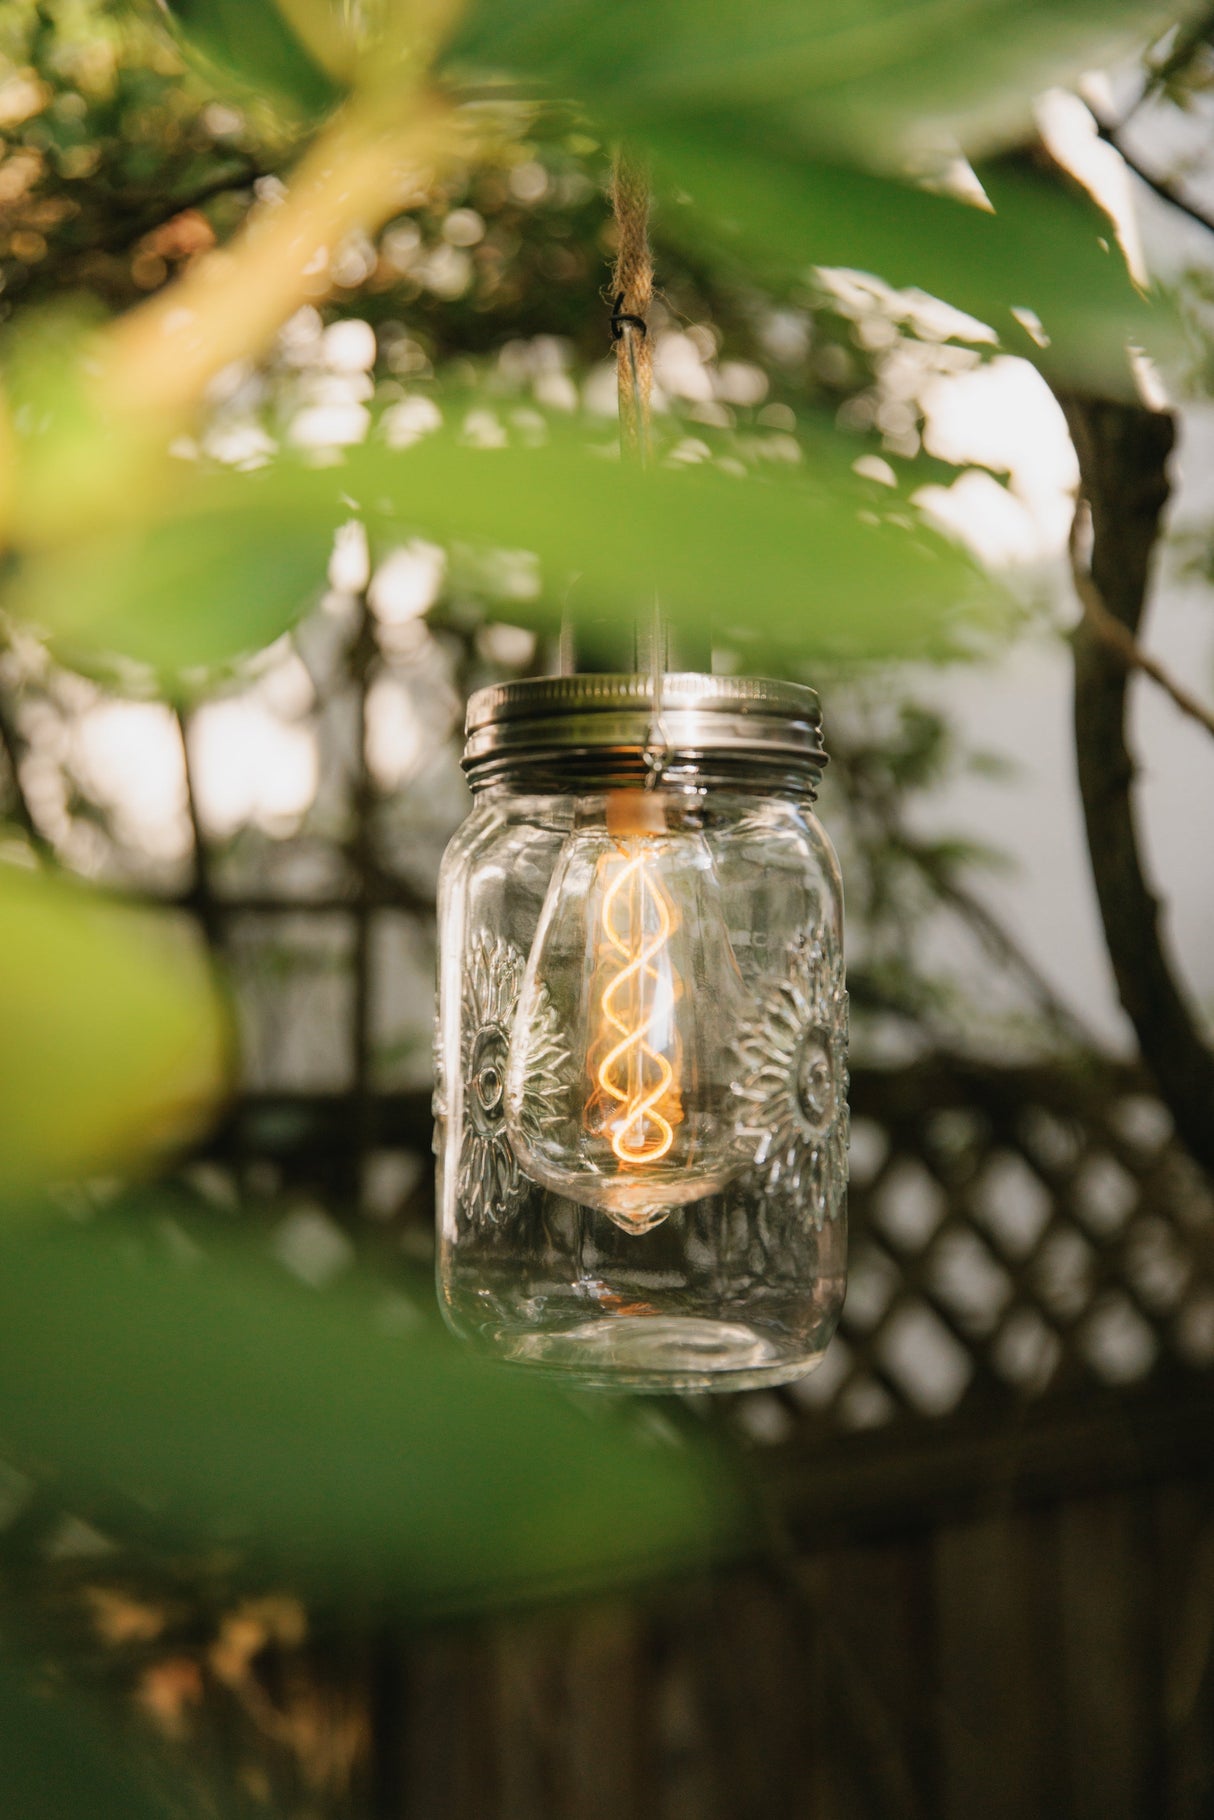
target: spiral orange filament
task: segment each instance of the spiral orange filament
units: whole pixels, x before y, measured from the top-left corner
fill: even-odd
[[[667,893],[653,869],[653,852],[642,844],[630,852],[624,848],[603,897],[600,920],[611,972],[599,998],[602,1026],[596,1049],[609,1045],[592,1072],[596,1090],[586,1109],[586,1124],[593,1125],[598,1109],[608,1106],[613,1115],[600,1126],[610,1132],[611,1148],[621,1163],[638,1167],[655,1163],[669,1152],[680,1111],[675,1066],[653,1041],[670,1048],[673,986],[668,960],[661,964],[676,919]]]

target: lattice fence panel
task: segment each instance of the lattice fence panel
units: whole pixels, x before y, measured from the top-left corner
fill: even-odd
[[[1214,1199],[1208,1183],[1173,1142],[1168,1115],[1129,1071],[1098,1067],[986,1068],[936,1060],[895,1073],[856,1072],[851,1204],[852,1256],[848,1295],[838,1335],[817,1373],[774,1397],[746,1398],[741,1418],[759,1434],[783,1440],[793,1423],[812,1419],[847,1429],[875,1427],[900,1416],[936,1417],[979,1403],[1005,1404],[1099,1387],[1139,1385],[1214,1365]]]

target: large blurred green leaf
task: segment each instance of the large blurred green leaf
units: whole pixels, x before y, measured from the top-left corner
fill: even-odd
[[[811,265],[865,270],[898,288],[919,287],[994,328],[1009,349],[1034,360],[1047,373],[1076,387],[1128,396],[1133,384],[1125,347],[1129,339],[1166,351],[1176,328],[1132,283],[1107,218],[1090,198],[1024,161],[998,161],[976,168],[994,212],[849,166],[793,161],[784,148],[705,119],[654,131],[650,140],[664,179],[687,194],[687,206],[666,211],[663,231],[714,251],[777,285],[803,277]],[[1049,345],[1041,347],[1013,312],[1038,316]]]
[[[274,0],[161,0],[185,45],[249,93],[274,96],[299,115],[308,120],[326,112],[341,98],[342,88],[302,39]]]
[[[1199,7],[1161,4],[1159,0],[855,0],[843,7],[825,0],[771,0],[759,9],[747,0],[715,0],[707,7],[676,0],[474,0],[451,45],[451,63],[511,71],[542,85],[548,93],[575,97],[641,138],[686,116],[713,115],[727,137],[730,121],[753,109],[747,132],[776,128],[808,151],[871,163],[898,159],[903,151],[945,150],[955,134],[969,151],[984,151],[1026,135],[1035,94],[1123,56]]]
[[[898,286],[918,286],[995,327],[1008,344],[1075,386],[1128,395],[1132,388],[1124,344],[1170,333],[1169,323],[1132,286],[1102,211],[1043,171],[990,167],[980,171],[994,214],[872,171],[899,165],[904,151],[947,153],[954,130],[971,151],[1032,138],[1031,101],[1042,88],[1117,55],[1187,11],[1138,0],[1028,0],[876,0],[842,9],[814,0],[782,0],[759,11],[741,0],[693,9],[676,0],[625,0],[606,9],[590,0],[478,0],[452,48],[453,61],[514,71],[541,92],[572,95],[654,157],[663,194],[687,194],[695,206],[684,234],[678,207],[664,213],[661,232],[686,238],[694,225],[699,251],[732,248],[763,278],[785,284],[821,264],[856,267]],[[1044,354],[1010,316],[1016,309],[1039,316],[1052,345]]]
[[[15,1820],[167,1820],[171,1808],[158,1800],[127,1771],[93,1724],[65,1702],[62,1696],[40,1697],[29,1690],[15,1671],[6,1667],[0,1674],[0,1786],[3,1790],[3,1811]]]
[[[90,536],[66,538],[28,559],[5,600],[14,610],[53,633],[68,660],[91,650],[118,653],[148,664],[167,675],[182,667],[214,665],[269,645],[300,618],[321,592],[334,530],[343,516],[336,487],[310,511],[316,487],[307,487],[308,505],[258,487],[250,476],[201,478],[191,474],[188,482],[151,511],[146,522],[136,520]]]
[[[169,1539],[247,1545],[261,1566],[280,1565],[328,1587],[384,1589],[416,1615],[462,1609],[700,1565],[740,1535],[740,1500],[718,1462],[693,1446],[656,1442],[613,1405],[578,1406],[556,1389],[481,1363],[431,1329],[390,1320],[384,1296],[365,1285],[322,1297],[234,1254],[184,1264],[97,1229],[27,1231],[0,1244],[0,1451],[16,1464],[54,1473],[67,1499],[102,1497],[112,1517],[126,1498]]]
[[[207,969],[187,928],[167,915],[117,905],[79,886],[9,865],[0,867],[0,1187],[9,1190],[131,1164],[143,1154],[191,1135],[222,1087],[225,1037],[222,1017]]]
[[[524,623],[549,623],[565,600],[575,618],[632,613],[651,600],[655,586],[674,623],[746,628],[760,652],[883,658],[941,651],[968,612],[990,602],[992,591],[960,548],[919,521],[901,493],[858,478],[849,466],[856,447],[828,430],[808,438],[803,465],[772,464],[740,476],[710,464],[642,474],[614,459],[611,444],[588,449],[583,427],[555,422],[545,447],[476,448],[462,434],[464,408],[449,405],[447,426],[407,450],[391,450],[378,437],[331,467],[313,468],[286,457],[255,474],[185,474],[155,520],[49,548],[29,557],[6,602],[69,645],[117,650],[165,668],[203,663],[266,643],[305,608],[323,574],[324,552],[334,527],[356,508],[381,542],[411,535],[538,554],[546,586],[536,601],[511,599],[510,616]]]
[[[341,478],[380,537],[416,530],[446,543],[466,540],[539,554],[546,592],[534,603],[510,600],[510,617],[545,624],[561,602],[575,618],[636,613],[657,594],[675,625],[747,629],[757,647],[778,654],[881,658],[943,650],[968,611],[989,607],[995,592],[962,549],[918,520],[903,494],[862,479],[851,470],[856,446],[830,429],[804,436],[804,462],[735,474],[710,463],[642,472],[616,458],[613,438],[589,451],[581,427],[555,422],[543,447],[470,448],[460,435],[461,413],[449,409],[450,428],[399,454],[371,445],[353,451]]]

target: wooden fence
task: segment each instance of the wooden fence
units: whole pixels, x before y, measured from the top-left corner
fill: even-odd
[[[158,1730],[164,1776],[189,1816],[271,1812],[280,1820],[1022,1820],[1206,1820],[1214,1815],[1214,1233],[1209,1188],[1173,1143],[1162,1111],[1133,1073],[1104,1067],[992,1069],[941,1058],[901,1073],[857,1073],[853,1279],[840,1336],[821,1371],[801,1385],[729,1398],[713,1409],[740,1442],[764,1518],[753,1557],[718,1575],[630,1597],[404,1635],[378,1614],[308,1612],[286,1591],[241,1604],[192,1582],[188,1565],[151,1593],[119,1556],[45,1557],[33,1577],[61,1614],[62,1657],[117,1699],[123,1722],[145,1739]],[[428,1203],[425,1098],[403,1094],[325,1095],[248,1094],[197,1167],[292,1202],[306,1188],[335,1210],[368,1156],[399,1159],[403,1201],[375,1230],[420,1247]],[[135,1622],[150,1597],[166,1618],[147,1640]]]

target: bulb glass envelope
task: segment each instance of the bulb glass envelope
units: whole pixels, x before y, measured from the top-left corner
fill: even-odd
[[[734,1136],[731,1044],[742,1014],[741,980],[727,930],[712,856],[694,813],[658,793],[609,793],[599,814],[587,811],[565,842],[546,894],[512,1027],[505,1102],[507,1130],[523,1171],[536,1182],[605,1213],[629,1230],[649,1229],[673,1209],[723,1186],[742,1161]],[[536,1043],[543,1045],[553,1010],[575,1061],[560,1108],[529,1119],[528,1085]]]

